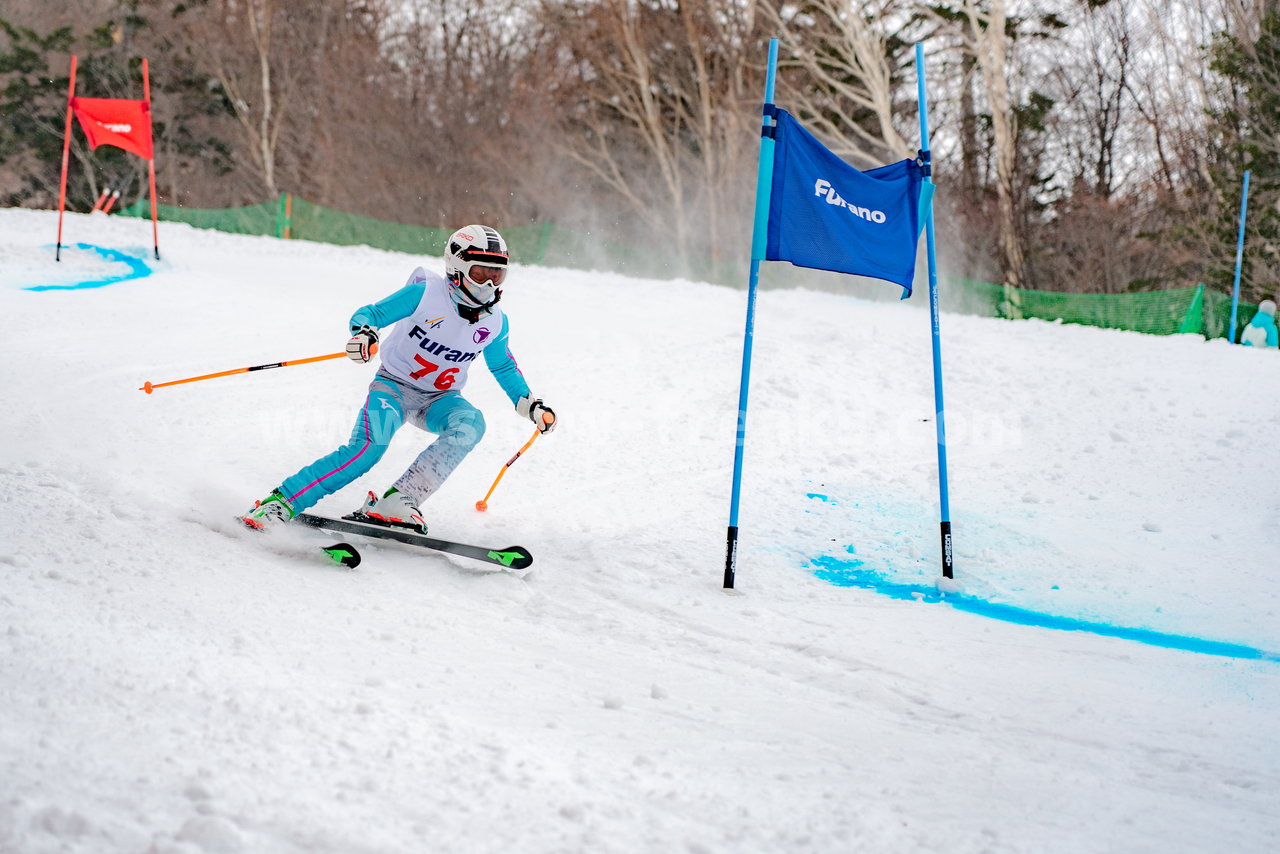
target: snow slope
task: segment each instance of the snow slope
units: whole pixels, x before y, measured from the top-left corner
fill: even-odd
[[[360,542],[366,562],[353,572],[311,561],[311,546],[336,538],[296,529],[265,540],[238,532],[229,520],[294,470],[344,440],[373,369],[340,360],[141,392],[151,382],[341,350],[351,309],[393,291],[421,259],[377,251],[233,236],[162,223],[163,258],[147,275],[89,289],[25,290],[128,275],[109,255],[78,248],[52,263],[53,213],[0,210],[0,310],[8,331],[0,437],[0,852],[948,852],[1273,852],[1280,849],[1280,629],[1277,432],[1280,356],[1186,336],[1159,338],[1089,328],[943,316],[957,575],[972,613],[928,595],[937,573],[937,497],[929,329],[923,298],[896,305],[800,290],[766,290],[758,303],[737,593],[720,590],[745,300],[742,290],[563,270],[518,268],[506,293],[514,350],[534,390],[558,410],[562,425],[513,465],[482,516],[472,506],[530,432],[482,368],[466,392],[487,414],[488,436],[425,512],[436,534],[497,546],[521,542],[536,554],[528,579],[480,572],[464,561]],[[147,257],[150,229],[141,221],[69,214],[64,239]],[[406,427],[372,475],[318,506],[339,515],[397,476],[426,438]],[[1068,632],[990,618],[1002,606],[1067,619]],[[1102,626],[1190,639],[1185,650],[1095,633]],[[1236,644],[1239,654],[1205,655],[1196,642]]]

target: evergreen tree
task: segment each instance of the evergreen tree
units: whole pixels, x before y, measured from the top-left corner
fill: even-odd
[[[1223,200],[1211,227],[1217,249],[1210,263],[1207,279],[1226,291],[1232,289],[1243,173],[1246,169],[1251,172],[1244,262],[1242,266],[1241,300],[1252,302],[1274,297],[1280,284],[1280,87],[1280,11],[1273,9],[1262,16],[1256,36],[1251,39],[1228,33],[1220,34],[1212,47],[1212,68],[1224,78],[1223,107],[1212,114],[1213,129],[1221,145],[1212,165],[1212,176]]]
[[[62,27],[43,34],[0,18],[0,107],[0,201],[0,205],[9,206],[21,204],[49,207],[56,205],[68,81],[67,68],[60,74],[50,69],[50,54],[70,53],[74,38],[71,27]]]
[[[116,0],[103,4],[101,14],[72,26],[27,26],[0,17],[0,192],[0,206],[57,207],[69,81],[69,54],[77,55],[76,95],[80,97],[143,99],[142,56],[150,58],[153,127],[159,194],[172,204],[180,203],[193,185],[207,188],[232,169],[230,147],[224,142],[231,119],[227,102],[169,43],[169,38],[154,28],[136,0]],[[81,129],[73,120],[67,187],[67,210],[89,211],[104,188],[121,191],[117,209],[147,195],[147,165],[142,159],[109,145],[91,151]],[[169,26],[170,13],[164,3],[151,3],[153,17]]]

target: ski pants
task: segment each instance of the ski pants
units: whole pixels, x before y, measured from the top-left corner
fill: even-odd
[[[457,392],[427,392],[407,385],[380,370],[369,388],[368,396],[358,414],[351,435],[346,444],[303,468],[282,482],[280,489],[295,512],[303,512],[324,497],[341,489],[368,472],[383,456],[396,432],[406,421],[421,429],[438,435],[434,442],[425,448],[392,486],[411,497],[420,505],[435,492],[484,435],[485,425],[483,414]]]

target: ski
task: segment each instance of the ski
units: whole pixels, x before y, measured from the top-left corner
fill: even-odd
[[[321,547],[321,551],[330,559],[342,566],[348,568],[355,568],[361,563],[361,557],[358,551],[351,545],[345,542],[340,542],[333,545]]]
[[[357,534],[373,538],[390,540],[474,559],[505,570],[524,571],[532,564],[533,559],[528,550],[520,546],[511,546],[499,549],[465,544],[440,539],[408,530],[360,520],[350,516],[337,519],[305,513],[300,513],[293,520],[313,527],[335,533]]]
[[[319,552],[328,560],[347,568],[354,568],[360,565],[361,557],[357,549],[349,543],[339,542],[332,545],[318,547]],[[282,544],[265,537],[263,531],[247,524],[243,517],[233,517],[236,523],[235,532],[251,532],[249,539],[254,540],[256,544],[266,546],[268,550],[284,556],[301,557],[301,552],[295,548],[281,548]],[[307,555],[315,557],[317,552],[310,550],[314,547],[308,546],[306,550]],[[211,525],[211,529],[223,534],[231,533]]]

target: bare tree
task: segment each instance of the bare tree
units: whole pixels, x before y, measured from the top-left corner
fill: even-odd
[[[476,220],[502,225],[576,221],[585,203],[580,171],[567,169],[561,151],[560,116],[576,98],[555,48],[547,45],[559,37],[539,24],[537,4],[522,0],[410,0],[398,4],[384,29],[383,52],[399,112],[397,124],[386,131],[388,144],[379,149],[379,160],[394,160],[401,175],[415,181],[418,217],[441,227]]]
[[[175,16],[185,25],[176,34],[176,39],[199,66],[208,68],[227,100],[240,128],[262,195],[275,198],[279,193],[276,159],[277,149],[298,81],[297,75],[291,72],[288,51],[297,49],[301,43],[291,39],[285,6],[287,0],[206,0],[177,9]]]
[[[1007,47],[1009,35],[1005,0],[989,0],[985,4],[975,0],[963,0],[961,8],[967,24],[964,37],[968,50],[975,58],[983,79],[994,147],[992,154],[995,164],[994,176],[999,222],[999,247],[1001,252],[1004,283],[1014,286],[1024,285],[1025,274],[1018,201],[1015,195],[1017,187],[1017,121],[1009,91]]]
[[[813,0],[799,4],[772,2],[761,5],[766,19],[779,33],[781,51],[779,61],[779,101],[804,120],[809,130],[829,141],[832,151],[864,169],[912,156],[916,149],[899,130],[903,62],[909,62],[902,30],[911,15],[909,4],[895,0]]]
[[[1147,281],[1148,286],[1193,285],[1199,282],[1229,285],[1234,259],[1241,172],[1247,167],[1237,145],[1243,130],[1236,119],[1245,108],[1248,91],[1216,70],[1212,46],[1228,34],[1242,45],[1254,43],[1265,5],[1231,0],[1146,0],[1127,8],[1143,46],[1126,78],[1126,91],[1137,120],[1133,126],[1136,142],[1129,160],[1135,171],[1127,190],[1153,212],[1141,233],[1160,248],[1164,262],[1157,276]],[[1246,264],[1267,259],[1266,245],[1255,240],[1247,247]],[[1259,183],[1252,186],[1250,208],[1257,214]],[[1266,279],[1264,267],[1257,270]]]
[[[233,119],[238,132],[234,151],[242,166],[232,172],[245,202],[277,197],[284,190],[326,195],[354,169],[370,167],[361,150],[388,119],[385,104],[392,98],[379,87],[380,29],[385,13],[383,0],[210,0],[174,5],[171,0],[152,0],[158,7],[172,7],[163,35],[177,59],[212,83],[209,94]]]
[[[664,240],[678,260],[690,261],[694,238],[700,256],[710,250],[714,257],[742,244],[747,235],[741,201],[744,187],[750,190],[750,161],[746,153],[754,141],[756,91],[763,68],[761,46],[753,4],[722,0],[701,3],[652,0],[570,0],[542,5],[542,26],[560,37],[550,48],[556,53],[561,91],[570,98],[561,110],[561,153],[620,201],[628,216],[639,220],[634,233]],[[735,212],[732,222],[723,220],[725,211]]]
[[[1208,142],[1205,116],[1213,109],[1218,83],[1209,69],[1205,47],[1224,25],[1221,6],[1199,0],[1147,0],[1135,7],[1134,12],[1143,26],[1145,62],[1135,65],[1126,85],[1145,131],[1143,135],[1157,168],[1156,178],[1164,195],[1176,195],[1194,181],[1210,182],[1207,161],[1203,156]],[[1173,68],[1179,69],[1175,76],[1168,72]]]
[[[1132,107],[1128,80],[1133,60],[1132,6],[1114,2],[1096,4],[1082,3],[1081,17],[1064,46],[1064,56],[1053,71],[1054,95],[1059,106],[1056,124],[1063,158],[1071,163],[1077,185],[1104,199],[1112,197],[1121,178],[1117,173],[1118,161],[1128,152],[1117,151],[1132,123],[1126,120],[1125,112]]]

